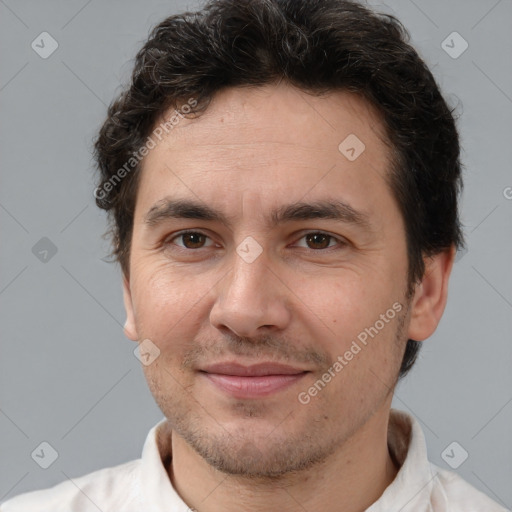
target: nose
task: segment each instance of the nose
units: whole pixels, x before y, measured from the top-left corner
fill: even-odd
[[[210,313],[210,321],[213,326],[220,330],[228,329],[240,337],[253,337],[260,336],[264,332],[281,330],[285,328],[289,322],[291,317],[289,305],[290,292],[285,283],[281,280],[277,270],[271,268],[271,264],[264,251],[257,259],[249,263],[245,261],[237,253],[233,254],[233,265],[231,271],[218,283],[218,295]]]

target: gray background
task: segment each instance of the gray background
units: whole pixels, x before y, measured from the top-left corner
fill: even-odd
[[[105,229],[105,216],[94,206],[91,141],[105,115],[106,106],[130,73],[130,62],[151,27],[166,16],[197,4],[172,1],[0,0],[0,152],[2,176],[0,191],[1,252],[0,299],[2,333],[0,425],[0,500],[139,457],[148,429],[163,417],[148,390],[138,360],[132,355],[136,344],[124,338],[120,271],[104,260],[110,245],[100,238]],[[397,390],[394,406],[414,413],[424,428],[431,461],[450,470],[440,454],[454,440],[470,454],[457,471],[472,484],[509,508],[512,504],[512,343],[512,269],[512,199],[512,192],[510,124],[512,117],[512,30],[512,1],[441,0],[426,2],[399,0],[371,3],[384,12],[395,13],[411,32],[412,40],[433,71],[451,105],[458,105],[465,169],[465,186],[462,215],[470,251],[459,256],[453,272],[448,306],[436,334],[425,343],[419,363]],[[43,440],[51,444],[60,456],[47,470],[39,467],[30,455]],[[42,31],[48,31],[60,46],[51,56],[43,60],[30,46]],[[440,45],[455,30],[470,44],[467,50],[455,60]],[[44,237],[48,237],[58,250],[44,256]]]

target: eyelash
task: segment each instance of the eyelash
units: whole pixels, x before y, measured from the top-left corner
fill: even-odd
[[[330,238],[329,243],[333,240],[337,242],[338,250],[348,246],[348,242],[329,234],[322,231],[309,231],[300,237],[299,240],[301,240],[307,236],[316,234],[323,235]],[[185,230],[175,234],[170,238],[169,238],[164,241],[164,246],[175,245],[171,243],[176,239],[184,236],[188,234],[198,234],[203,236],[211,240],[211,237],[200,231],[196,230]],[[313,249],[306,247],[300,247],[314,252],[319,252],[329,250],[336,249],[336,246],[331,246],[321,249]],[[209,247],[202,247],[195,249],[185,248],[187,247],[176,246],[180,250],[191,252],[192,251],[197,251]]]

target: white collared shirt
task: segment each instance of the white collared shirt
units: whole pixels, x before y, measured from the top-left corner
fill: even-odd
[[[0,504],[0,512],[191,512],[189,508],[172,486],[162,460],[169,460],[171,453],[160,453],[162,445],[158,441],[158,434],[166,423],[165,417],[149,431],[144,445],[141,458],[116,466],[96,471],[84,476],[63,482],[51,488],[25,493]],[[395,479],[386,489],[382,496],[365,512],[507,512],[504,508],[470,485],[455,473],[441,469],[428,461],[424,435],[418,422],[412,416],[392,408],[388,434],[388,448],[400,467]],[[166,441],[165,446],[169,447],[170,443]]]

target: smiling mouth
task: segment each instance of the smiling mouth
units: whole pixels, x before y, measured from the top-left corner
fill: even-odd
[[[300,381],[310,370],[294,367],[288,365],[270,362],[265,362],[247,366],[236,363],[226,362],[207,366],[199,371],[216,389],[237,399],[263,398],[277,393]]]

